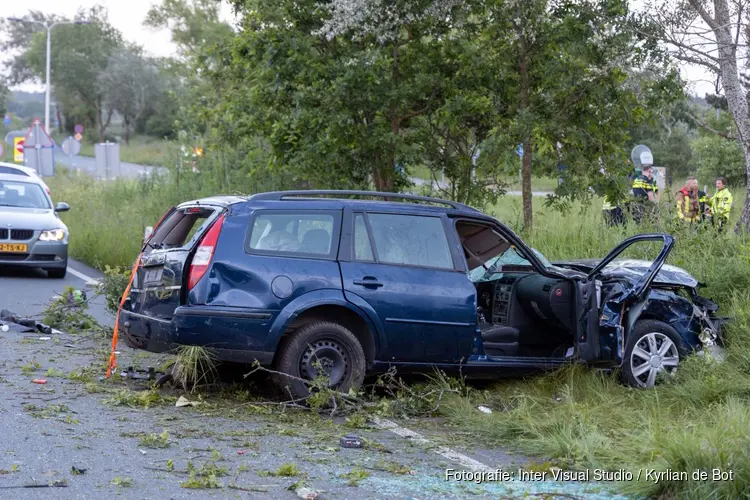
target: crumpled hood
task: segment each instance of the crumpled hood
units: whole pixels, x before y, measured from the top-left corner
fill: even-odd
[[[632,259],[616,259],[604,268],[603,273],[608,276],[627,278],[633,280],[638,280],[645,274],[653,262],[644,260]],[[699,283],[693,276],[683,269],[669,264],[664,264],[655,278],[654,283],[658,284],[683,286],[693,288],[697,287]],[[578,268],[586,268],[587,272],[594,268],[600,261],[600,259],[582,259],[580,260],[572,260],[554,263],[558,266],[572,265]]]
[[[0,229],[5,229],[9,228],[14,229],[46,230],[53,229],[67,229],[64,223],[58,217],[52,209],[40,209],[0,206]]]

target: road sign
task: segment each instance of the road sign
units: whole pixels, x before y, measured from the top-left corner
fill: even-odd
[[[29,129],[24,142],[23,153],[23,161],[26,166],[35,169],[40,176],[54,176],[55,165],[54,164],[54,150],[55,144],[42,125],[39,119],[35,119]]]
[[[3,122],[6,127],[10,126],[11,122],[11,118],[9,114],[5,114]]]
[[[22,163],[24,156],[23,156],[25,137],[14,137],[14,162],[18,163]]]
[[[643,145],[638,145],[634,147],[631,153],[631,159],[634,165],[637,170],[641,170],[644,165],[653,165],[654,161],[653,156],[650,150],[647,146]]]
[[[61,146],[62,150],[66,155],[71,156],[75,156],[79,154],[81,147],[80,142],[72,137],[68,137],[63,141]]]
[[[82,134],[80,133],[76,133],[74,136],[75,140],[80,142],[82,138]]]
[[[82,134],[84,128],[82,124],[76,124],[74,127],[74,132],[77,134]]]
[[[516,149],[516,151],[519,157],[523,157],[524,151],[523,144],[519,144]]]

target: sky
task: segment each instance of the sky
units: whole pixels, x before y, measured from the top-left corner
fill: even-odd
[[[43,10],[67,17],[73,17],[79,8],[89,8],[98,4],[108,8],[110,22],[123,33],[124,39],[141,44],[152,56],[167,56],[175,53],[175,47],[170,40],[170,33],[166,30],[156,30],[143,26],[142,22],[152,4],[158,4],[160,0],[35,0],[31,3],[9,0],[3,0],[0,16],[6,17],[20,17],[26,14],[30,5],[36,10]],[[702,97],[706,93],[716,93],[709,74],[699,67],[684,64],[681,68],[682,75],[689,83],[691,92]],[[43,84],[26,84],[15,89],[30,91],[43,91]],[[230,7],[223,1],[222,6],[222,18],[229,22],[233,19]],[[631,8],[639,9],[644,0],[631,0]],[[51,41],[54,43],[54,30]]]
[[[159,0],[36,0],[28,2],[1,0],[0,16],[7,17],[21,17],[28,13],[29,9],[46,11],[70,18],[74,17],[79,8],[87,9],[96,5],[103,5],[109,10],[109,20],[113,26],[120,30],[126,40],[136,42],[145,48],[147,52],[154,56],[168,56],[174,54],[176,50],[170,39],[170,34],[168,30],[156,30],[142,25],[148,11],[153,4],[159,4]],[[15,89],[30,91],[43,91],[44,87],[40,84],[27,84]],[[222,18],[228,21],[232,20],[231,10],[227,4],[222,3]],[[54,44],[54,29],[51,36]]]

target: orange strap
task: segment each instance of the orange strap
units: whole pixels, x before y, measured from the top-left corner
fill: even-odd
[[[143,254],[141,251],[132,269],[130,278],[127,286],[123,293],[118,309],[118,313],[116,317],[112,340],[112,347],[108,367],[106,373],[106,378],[110,378],[112,370],[116,368],[116,349],[118,341],[119,325],[119,319],[121,310],[129,294]]]

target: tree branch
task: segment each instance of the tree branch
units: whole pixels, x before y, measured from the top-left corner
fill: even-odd
[[[686,110],[688,115],[697,125],[706,130],[717,135],[726,139],[733,140],[740,140],[737,136],[716,130],[694,114],[690,110]]]
[[[715,73],[720,75],[720,70],[719,66],[711,63],[700,58],[696,57],[689,56],[681,53],[672,53],[672,56],[684,62],[703,66],[709,69]]]
[[[711,29],[716,30],[720,29],[718,22],[705,10],[700,0],[688,0],[688,3],[699,13],[701,17]]]

